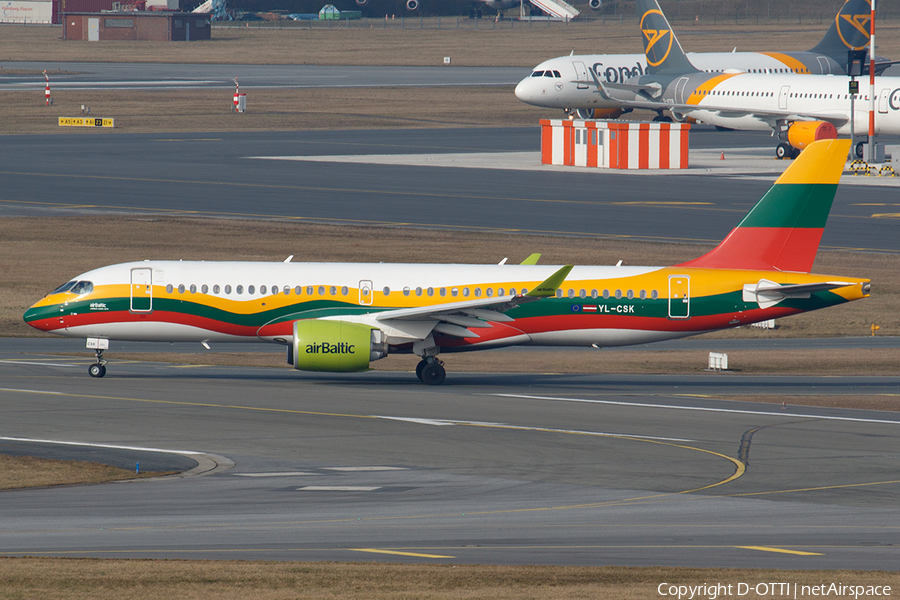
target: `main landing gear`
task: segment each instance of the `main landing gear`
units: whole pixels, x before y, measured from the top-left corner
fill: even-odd
[[[100,378],[104,377],[106,373],[106,367],[107,361],[102,356],[103,350],[98,348],[96,351],[97,362],[89,366],[88,372],[91,377]]]
[[[428,356],[419,362],[416,367],[416,375],[422,382],[428,385],[439,385],[444,382],[446,376],[446,372],[441,361],[433,356]]]
[[[796,159],[800,154],[801,150],[793,147],[789,143],[783,142],[777,145],[775,150],[776,158],[780,160],[787,158]]]

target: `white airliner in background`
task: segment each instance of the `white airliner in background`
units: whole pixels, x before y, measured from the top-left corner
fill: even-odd
[[[522,0],[472,0],[474,5],[481,3],[498,12],[512,8],[521,6]],[[411,11],[419,10],[420,0],[406,0],[406,8]],[[601,8],[602,4],[602,0],[590,0],[589,5],[592,9],[597,10]],[[369,0],[356,0],[356,4],[360,6],[365,6],[369,4]]]
[[[865,91],[861,94],[849,94],[850,77],[826,75],[731,73],[709,73],[698,70],[689,61],[655,0],[637,0],[638,9],[642,11],[642,28],[665,33],[665,37],[645,36],[645,51],[649,65],[648,74],[630,79],[622,83],[610,84],[594,79],[594,89],[608,101],[626,107],[669,112],[676,121],[691,119],[729,129],[772,131],[781,140],[776,149],[777,158],[797,157],[800,151],[816,139],[836,137],[840,134],[866,135],[868,128],[869,93]],[[876,78],[876,103],[875,135],[900,135],[900,77],[881,77]],[[857,145],[856,154],[861,156],[861,147]]]
[[[522,80],[516,87],[516,96],[524,102],[541,107],[562,109],[581,118],[617,118],[627,108],[603,96],[591,82],[595,78],[606,84],[619,84],[629,79],[647,74],[649,68],[660,64],[649,64],[644,54],[608,54],[572,55],[546,60],[534,68],[530,76]],[[870,0],[847,0],[819,44],[807,51],[688,53],[688,58],[697,70],[709,73],[800,74],[845,74],[848,50],[862,50],[869,41],[868,25],[871,14]],[[641,28],[645,42],[651,41],[661,47],[672,45],[671,29],[666,22],[666,29],[655,29],[642,19]],[[879,58],[880,70],[887,68],[890,63]]]

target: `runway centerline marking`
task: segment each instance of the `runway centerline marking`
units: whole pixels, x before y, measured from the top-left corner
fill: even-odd
[[[452,556],[417,553],[367,548],[352,548],[348,550],[356,552],[362,552],[395,555],[414,557],[446,559],[452,559],[457,557]]]
[[[773,412],[718,408],[698,407],[679,405],[671,405],[591,399],[557,397],[496,393],[490,395],[500,397],[579,403],[601,404],[631,407],[708,412],[717,412],[724,413],[797,418],[806,418],[820,420],[828,420],[869,423],[900,425],[900,421],[846,417],[797,413]]]
[[[769,552],[789,554],[805,556],[823,556],[824,554],[820,553],[791,550],[779,548],[759,546],[734,546],[737,548]]]

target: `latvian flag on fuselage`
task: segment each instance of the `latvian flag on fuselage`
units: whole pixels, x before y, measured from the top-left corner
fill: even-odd
[[[596,305],[583,305],[581,309],[585,312],[597,312],[598,308]]]

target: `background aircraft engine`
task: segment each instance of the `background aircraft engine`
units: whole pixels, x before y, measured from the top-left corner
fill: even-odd
[[[293,365],[295,369],[309,371],[348,372],[367,370],[370,362],[384,358],[388,353],[388,346],[381,330],[366,325],[337,321],[309,319],[294,322],[292,349],[288,362]]]
[[[356,0],[356,4],[360,6],[366,6],[368,2],[368,0]]]
[[[802,122],[794,122],[789,128],[787,134],[788,143],[794,148],[801,150],[813,142],[822,139],[837,139],[837,131],[832,123],[821,121],[814,121],[808,122],[804,121]]]
[[[596,108],[598,109],[594,109],[594,119],[617,119],[623,114],[623,110],[619,108],[610,108],[602,109]]]
[[[411,11],[414,11],[418,9],[419,5],[419,4],[418,0],[407,0],[406,5],[407,9]]]
[[[589,3],[590,8],[595,10],[599,10],[602,6],[602,1],[600,0],[590,0]]]

